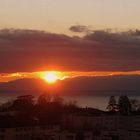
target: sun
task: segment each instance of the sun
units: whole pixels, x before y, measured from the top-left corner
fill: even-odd
[[[51,71],[53,72],[46,72],[45,76],[44,74],[44,79],[49,83],[54,83],[58,80],[58,76],[55,72]]]
[[[61,80],[63,77],[61,73],[62,72],[56,71],[46,71],[44,72],[39,72],[39,77],[43,79],[48,83],[51,84],[56,83],[57,80]]]
[[[39,78],[44,79],[47,83],[52,84],[56,83],[58,80],[64,80],[64,79],[68,77],[66,76],[65,76],[63,72],[57,71],[44,71],[40,72],[37,72],[36,74]]]

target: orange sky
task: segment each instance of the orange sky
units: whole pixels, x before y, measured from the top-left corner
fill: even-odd
[[[78,71],[64,72],[56,71],[57,75],[58,75],[58,79],[62,80],[66,78],[71,78],[79,76],[103,76],[118,75],[140,75],[140,71],[123,72],[110,72],[112,71],[104,72],[76,72]],[[44,77],[43,77],[47,71],[41,71],[43,72],[39,72],[27,73],[28,72],[22,73],[19,72],[15,73],[5,73],[4,75],[4,73],[0,75],[0,82],[6,82],[18,79],[25,78],[40,78],[44,79]]]
[[[8,28],[8,29],[0,31],[0,83],[22,78],[33,78],[40,77],[43,72],[37,72],[48,70],[48,67],[53,66],[53,70],[60,70],[60,79],[63,78],[79,76],[97,76],[120,75],[140,74],[140,65],[139,61],[140,57],[140,29],[140,20],[139,16],[140,10],[139,6],[140,4],[140,0],[67,0],[0,0],[0,29]],[[35,29],[33,30],[27,30],[29,29]]]

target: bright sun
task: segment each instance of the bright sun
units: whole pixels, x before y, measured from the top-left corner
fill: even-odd
[[[40,78],[44,79],[47,83],[52,84],[56,83],[58,79],[59,80],[63,80],[67,77],[65,76],[64,75],[62,72],[58,71],[45,71],[43,72],[38,72],[37,74]]]
[[[54,71],[46,71],[48,72],[44,72],[40,73],[41,77],[47,82],[51,84],[55,83],[58,79],[61,79],[61,75],[60,72]]]
[[[58,79],[57,75],[55,74],[57,73],[52,72],[48,72],[44,77],[45,80],[49,83],[55,83]]]

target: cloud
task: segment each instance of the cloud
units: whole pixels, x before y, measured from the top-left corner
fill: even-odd
[[[140,70],[140,35],[139,30],[122,32],[113,32],[101,30],[92,32],[85,36],[80,38],[70,37],[66,35],[60,34],[50,33],[42,31],[32,30],[8,29],[0,30],[0,73],[13,72],[29,72],[46,70],[51,69],[69,71],[121,71]]]
[[[69,30],[73,32],[83,33],[87,33],[91,31],[89,27],[84,25],[74,25],[70,27]]]
[[[55,92],[55,91],[65,95],[69,94],[70,95],[118,95],[129,95],[133,96],[135,95],[139,95],[140,89],[139,82],[140,84],[140,76],[138,75],[118,75],[114,76],[82,76],[71,78],[67,78],[58,82],[56,88],[54,85],[54,89],[53,92]],[[47,87],[49,86],[45,81],[41,79],[23,78],[24,79],[20,79],[8,82],[2,83],[0,83],[0,92],[3,91],[10,93],[10,91],[19,91],[19,94],[26,91],[32,92],[34,91],[43,91],[48,89]],[[35,94],[37,92],[33,93]]]
[[[64,91],[72,92],[76,92],[74,94],[78,93],[81,94],[89,94],[93,95],[95,94],[99,95],[101,92],[101,95],[107,95],[117,94],[115,95],[121,94],[119,95],[129,94],[133,95],[135,94],[139,94],[140,89],[139,84],[140,80],[140,76],[138,75],[119,75],[115,76],[84,76],[72,78],[67,79],[63,81],[62,82],[63,85],[61,86]],[[66,93],[68,92],[64,92]]]
[[[112,44],[116,46],[116,45],[119,46],[117,45],[122,46],[124,45],[133,46],[131,45],[135,46],[140,44],[140,31],[138,30],[134,30],[136,31],[131,30],[123,32],[114,32],[110,30],[109,31],[107,30],[97,30],[92,33],[85,36],[86,39],[99,42],[110,44]]]

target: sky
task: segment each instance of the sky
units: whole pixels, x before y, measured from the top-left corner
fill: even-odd
[[[140,8],[139,10],[140,1],[138,0],[116,0],[75,0],[29,0],[0,0],[0,17],[1,19],[0,24],[0,28],[21,28],[36,29],[54,32],[71,34],[67,29],[72,25],[76,24],[80,24],[88,26],[92,26],[95,29],[115,28],[122,29],[135,28],[139,28],[140,18],[139,19]]]
[[[82,76],[88,75],[95,76],[100,75],[125,74],[127,75],[138,74],[139,76],[140,70],[140,21],[139,15],[140,11],[140,1],[138,0],[74,0],[10,0],[0,0],[0,82],[12,80],[23,77],[33,77],[38,72],[54,70],[63,72],[64,76],[75,76],[73,75]]]

